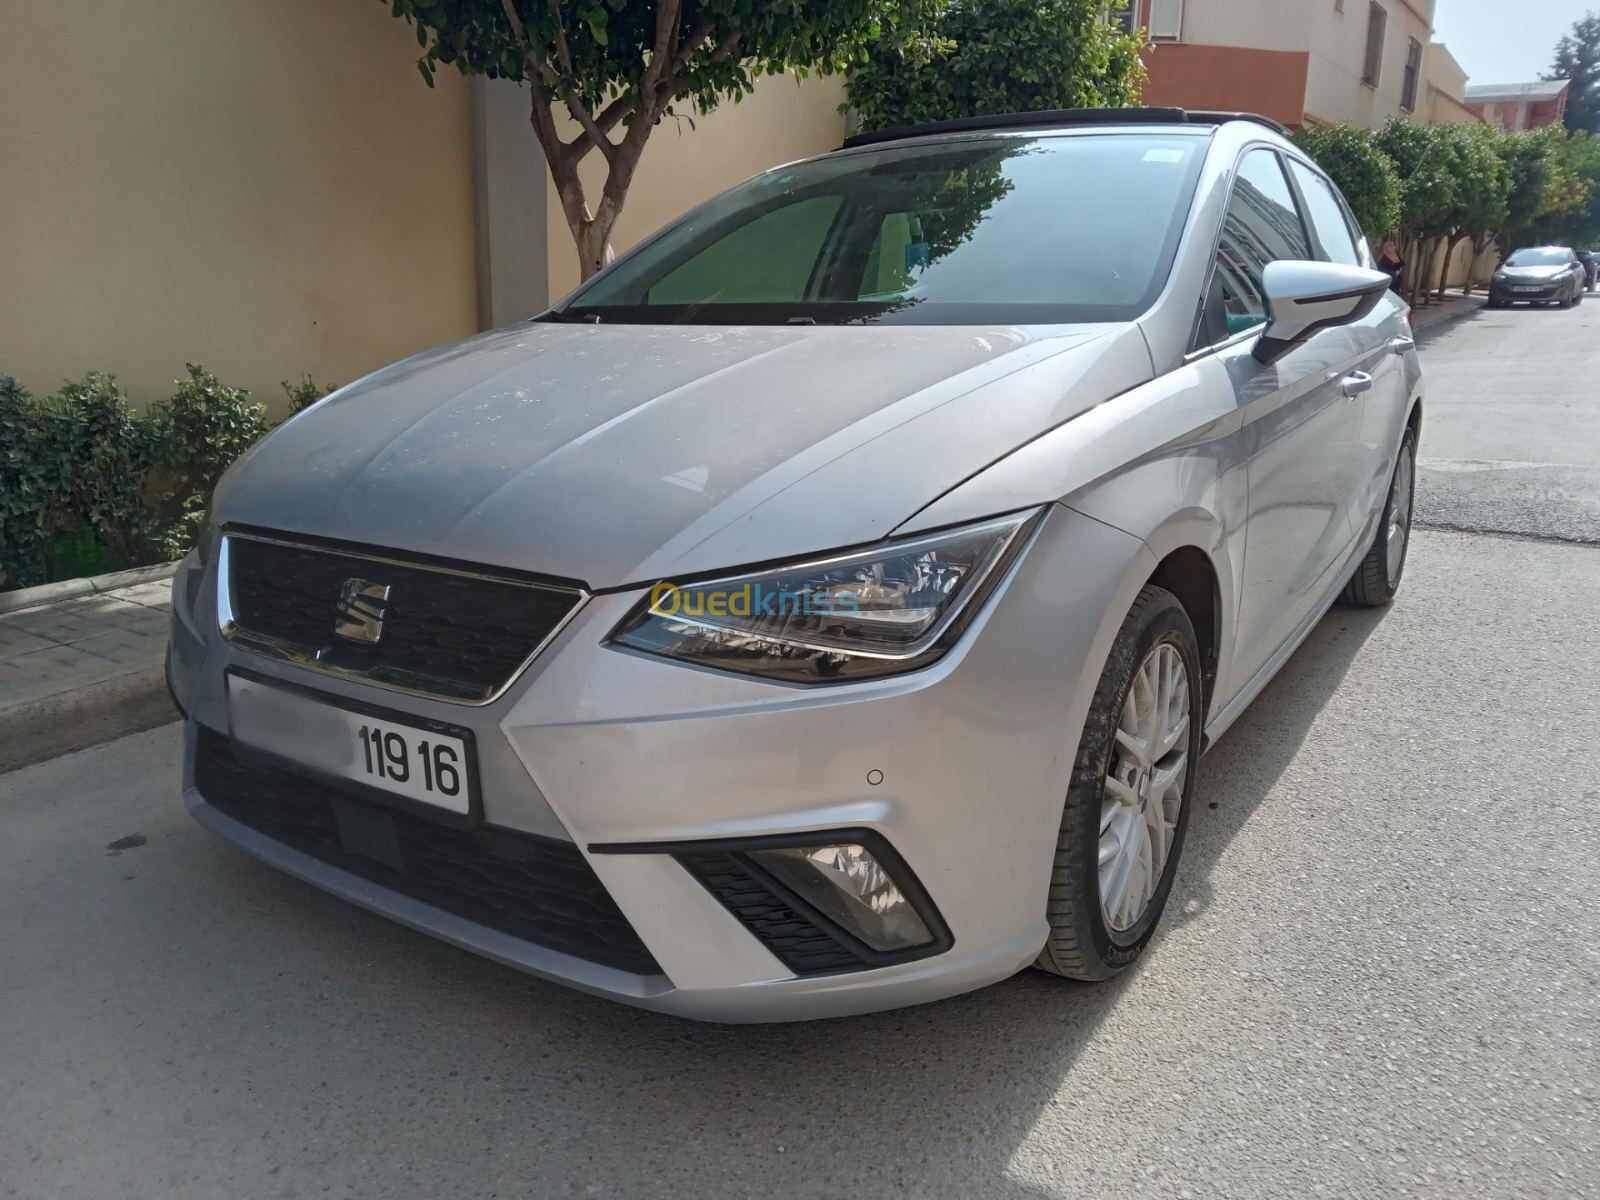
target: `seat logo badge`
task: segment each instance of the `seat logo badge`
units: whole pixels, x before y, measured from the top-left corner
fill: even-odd
[[[337,617],[334,628],[335,635],[349,641],[372,644],[380,641],[383,631],[383,621],[391,589],[388,585],[374,583],[358,578],[344,580],[336,607]]]

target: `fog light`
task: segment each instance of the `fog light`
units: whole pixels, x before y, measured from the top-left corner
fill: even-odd
[[[852,842],[811,847],[761,849],[748,851],[750,859],[822,913],[877,952],[897,952],[925,945],[935,940],[926,923],[888,871],[864,846]]]

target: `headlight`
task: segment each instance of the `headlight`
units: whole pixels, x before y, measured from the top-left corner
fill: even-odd
[[[902,672],[929,665],[947,652],[1020,550],[1040,513],[1028,512],[854,553],[733,578],[679,585],[667,580],[657,584],[611,635],[612,643],[704,666],[804,683],[834,682]]]

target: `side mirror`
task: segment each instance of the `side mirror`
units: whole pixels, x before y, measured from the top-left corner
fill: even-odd
[[[1269,321],[1253,352],[1259,362],[1273,363],[1321,330],[1354,323],[1369,315],[1392,285],[1389,275],[1363,268],[1323,262],[1285,260],[1268,264],[1262,277]]]

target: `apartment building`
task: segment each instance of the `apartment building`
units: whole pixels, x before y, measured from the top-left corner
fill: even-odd
[[[1426,103],[1423,110],[1426,114],[1426,123],[1434,125],[1478,122],[1483,118],[1466,103],[1464,98],[1468,89],[1466,73],[1443,43],[1434,42],[1427,47],[1425,74]]]
[[[1502,126],[1506,131],[1515,132],[1557,124],[1564,120],[1570,81],[1554,80],[1512,84],[1474,86],[1466,89],[1465,104],[1479,119]]]
[[[1146,104],[1259,112],[1293,126],[1345,123],[1374,128],[1396,114],[1428,121],[1424,70],[1435,0],[1132,0],[1125,22],[1148,31]]]

